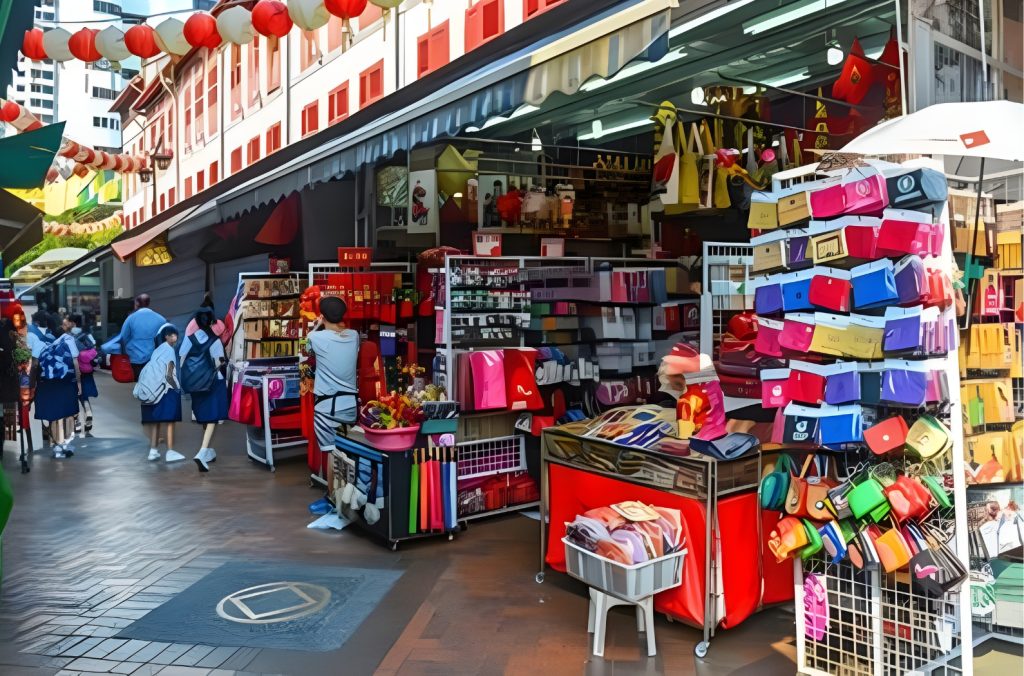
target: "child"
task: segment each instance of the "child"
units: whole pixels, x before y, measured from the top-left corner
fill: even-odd
[[[320,300],[321,317],[309,338],[309,349],[316,361],[314,384],[314,428],[318,444],[322,453],[332,454],[335,447],[335,436],[340,425],[356,423],[357,414],[357,366],[359,346],[359,335],[356,331],[344,328],[343,322],[347,309],[345,302],[338,297],[325,297]],[[327,455],[326,460],[326,475],[329,499],[334,484],[333,471],[333,455]],[[331,507],[320,501],[310,506],[312,510],[320,511]]]
[[[183,461],[185,456],[173,450],[174,440],[174,424],[181,421],[181,396],[177,370],[177,357],[176,344],[178,340],[177,328],[166,322],[160,329],[155,340],[156,348],[153,352],[149,362],[142,368],[135,390],[135,395],[144,401],[153,396],[159,397],[155,402],[141,404],[141,418],[143,426],[149,433],[150,446],[148,461],[160,460],[158,445],[162,424],[167,444],[165,461],[169,463]]]
[[[74,314],[65,319],[65,332],[71,334],[74,339],[79,350],[78,361],[80,376],[80,386],[79,403],[81,404],[84,421],[76,418],[75,425],[75,434],[81,433],[83,428],[86,433],[92,432],[93,424],[93,414],[90,399],[99,397],[94,375],[94,361],[97,356],[96,342],[88,328],[88,322],[84,321],[83,315]]]
[[[214,329],[215,319],[212,307],[201,306],[193,317],[198,329],[182,341],[180,352],[182,389],[190,395],[193,415],[195,422],[205,427],[201,447],[193,458],[200,472],[209,472],[209,463],[216,461],[216,454],[212,446],[212,438],[218,424],[228,418],[228,402],[227,387],[221,368],[226,360],[223,344]]]
[[[81,388],[78,358],[79,350],[74,338],[68,333],[62,333],[57,339],[41,348],[38,359],[39,369],[39,376],[35,399],[35,419],[49,423],[49,434],[54,458],[61,459],[72,456],[74,451],[65,429],[65,423],[70,419],[77,418],[79,412],[78,397],[81,393]],[[66,319],[65,323],[71,325]]]

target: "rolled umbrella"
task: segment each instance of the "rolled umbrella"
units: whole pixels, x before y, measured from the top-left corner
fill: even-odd
[[[413,453],[410,474],[409,501],[408,528],[410,534],[415,534],[418,530],[418,519],[417,521],[418,510],[420,473],[419,460],[419,451],[414,449]]]
[[[443,505],[442,478],[441,462],[437,459],[437,449],[432,450],[432,483],[433,487],[431,517],[431,529],[435,530],[444,531]]]
[[[420,467],[419,508],[419,531],[424,532],[429,531],[428,518],[428,508],[429,478],[430,474],[429,467],[425,454]]]
[[[442,488],[441,492],[443,517],[443,525],[445,530],[451,530],[451,508],[449,499],[451,487],[451,466],[448,455],[449,449],[442,447]]]

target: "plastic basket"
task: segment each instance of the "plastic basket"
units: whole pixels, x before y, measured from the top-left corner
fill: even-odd
[[[581,548],[564,538],[567,573],[594,588],[623,600],[634,602],[680,585],[682,580],[682,573],[687,550],[683,549],[660,558],[628,566],[604,558],[595,553]]]

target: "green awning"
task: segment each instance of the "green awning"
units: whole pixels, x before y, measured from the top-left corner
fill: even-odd
[[[62,122],[0,139],[0,188],[14,188],[29,189],[41,187],[45,181],[46,175],[61,145],[65,124]]]

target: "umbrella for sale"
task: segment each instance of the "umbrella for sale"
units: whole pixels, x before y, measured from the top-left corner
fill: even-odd
[[[966,296],[968,305],[965,322],[970,322],[973,294],[970,288],[970,273],[973,261],[973,243],[977,241],[985,163],[988,158],[1019,162],[1024,160],[1024,136],[1019,132],[1024,118],[1024,104],[1007,101],[985,101],[935,104],[908,115],[885,122],[860,135],[844,147],[840,152],[867,155],[917,154],[926,155],[944,155],[981,158],[977,185],[976,210],[970,247],[966,257],[965,269],[968,285]]]
[[[417,516],[418,510],[420,473],[419,460],[419,454],[418,450],[413,450],[410,478],[408,526],[409,534],[415,534],[418,530],[418,523]]]
[[[445,530],[451,530],[452,515],[450,502],[452,465],[450,461],[449,448],[442,448],[442,489],[441,494],[442,500],[443,522]]]
[[[419,528],[420,532],[426,532],[429,530],[428,517],[429,475],[430,477],[429,464],[425,450],[423,453],[419,477],[420,481],[419,494]]]
[[[431,531],[438,530],[443,530],[443,521],[441,487],[441,464],[437,458],[437,449],[431,449],[429,465],[430,469],[430,484],[431,488],[430,503],[429,526]]]

